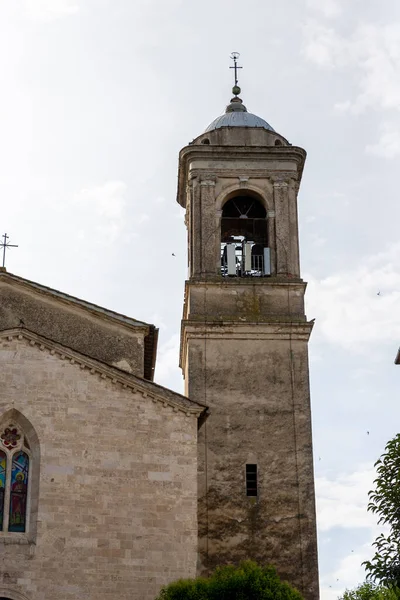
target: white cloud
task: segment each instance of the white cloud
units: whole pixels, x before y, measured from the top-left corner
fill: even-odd
[[[309,20],[304,26],[303,31],[305,39],[305,43],[303,51],[306,57],[311,61],[322,67],[333,68],[338,61],[341,55],[337,50],[339,41],[338,36],[333,28],[326,27],[315,20]]]
[[[350,589],[365,580],[365,570],[361,562],[371,558],[373,552],[372,543],[379,533],[384,532],[383,528],[377,525],[377,517],[367,511],[368,497],[368,491],[374,487],[373,482],[376,476],[376,470],[369,465],[360,465],[359,470],[350,473],[340,474],[331,478],[325,477],[317,477],[315,482],[316,486],[318,528],[322,542],[326,537],[326,532],[331,532],[331,537],[335,528],[348,529],[348,553],[340,559],[339,563],[321,577],[321,600],[336,600],[346,589]],[[368,534],[367,542],[359,545],[352,540],[351,532],[357,529],[366,529]]]
[[[342,12],[342,8],[339,3],[335,0],[307,0],[306,4],[309,9],[317,11],[321,13],[328,18],[333,18],[338,16]]]
[[[126,201],[125,196],[127,188],[126,184],[121,181],[110,181],[100,186],[89,187],[81,189],[73,198],[73,202],[76,219],[79,224],[79,234],[81,238],[84,238],[88,232],[97,233],[97,239],[103,243],[108,244],[114,242],[125,226],[125,217]]]
[[[336,109],[341,111],[350,110],[357,114],[368,108],[400,109],[400,81],[398,74],[400,67],[400,23],[395,23],[383,25],[371,24],[360,25],[348,36],[342,36],[334,29],[323,25],[315,20],[309,20],[304,27],[304,54],[308,59],[321,67],[333,69],[342,69],[355,70],[354,80],[358,83],[358,92],[354,100],[346,99],[336,104]]]
[[[364,581],[366,574],[362,562],[371,558],[371,544],[369,543],[358,548],[343,558],[341,560],[337,568],[331,573],[321,578],[321,600],[335,600],[343,594],[345,590],[353,588]]]
[[[325,477],[316,477],[316,483],[318,527],[320,531],[328,531],[335,527],[349,528],[374,527],[376,523],[376,517],[367,512],[368,492],[373,486],[375,471],[373,467],[366,467],[350,474],[340,474],[332,480]]]
[[[394,158],[400,154],[400,131],[394,126],[386,123],[382,128],[382,132],[377,144],[366,145],[366,152],[369,154],[385,158]]]
[[[172,373],[176,372],[176,366],[179,361],[180,335],[174,334],[159,348],[157,360],[156,377],[156,381],[166,386]]]
[[[400,312],[398,308],[400,301],[400,243],[389,246],[384,252],[369,256],[355,269],[333,275],[325,279],[319,280],[308,277],[309,284],[307,313],[311,319],[315,317],[318,324],[316,333],[323,337],[328,341],[359,353],[370,350],[368,344],[376,342],[380,344],[392,340],[397,344],[400,337]]]
[[[126,203],[124,196],[126,192],[126,184],[120,181],[109,181],[102,185],[88,188],[84,188],[77,193],[74,198],[74,202],[82,206],[87,206],[99,216],[114,219],[122,216]]]
[[[79,13],[79,7],[78,0],[25,0],[25,13],[28,18],[39,21],[49,21]]]

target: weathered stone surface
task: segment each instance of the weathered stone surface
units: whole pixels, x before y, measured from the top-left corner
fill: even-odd
[[[218,564],[235,563],[247,558],[276,565],[281,576],[296,586],[308,600],[318,600],[318,577],[310,403],[308,372],[308,340],[312,327],[304,313],[305,284],[300,277],[297,212],[297,195],[305,158],[304,150],[290,146],[281,135],[269,131],[234,127],[208,132],[180,152],[178,200],[187,212],[190,279],[186,284],[181,343],[181,361],[188,397],[209,406],[209,416],[201,425],[198,442],[199,478],[199,573],[207,572]],[[243,194],[262,203],[267,215],[265,225],[271,256],[271,277],[222,277],[221,272],[221,218],[224,202]],[[258,492],[256,497],[246,496],[246,464],[256,464],[258,472]]]
[[[4,595],[18,593],[29,600],[66,600],[70,598],[84,598],[88,600],[153,600],[161,585],[177,578],[195,575],[197,540],[196,506],[197,502],[197,416],[203,409],[174,393],[135,377],[117,371],[66,349],[64,356],[36,338],[28,339],[14,331],[0,337],[0,425],[11,418],[26,430],[37,463],[40,448],[39,486],[32,489],[31,506],[37,506],[37,513],[31,515],[29,530],[26,535],[0,532],[0,589]]]
[[[153,378],[152,365],[155,359],[155,349],[157,345],[157,338],[154,326],[124,316],[39,285],[5,272],[0,272],[0,331],[16,327],[22,327],[75,350],[81,353],[142,377]]]

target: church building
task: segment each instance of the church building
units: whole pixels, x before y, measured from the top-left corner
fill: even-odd
[[[308,357],[308,341],[313,326],[304,313],[305,284],[300,275],[297,200],[306,153],[290,143],[261,118],[247,111],[236,83],[227,111],[180,152],[177,201],[186,209],[189,274],[184,296],[180,358],[185,384],[184,396],[154,383],[158,328],[0,269],[0,600],[154,600],[161,587],[169,582],[211,572],[216,566],[248,559],[275,565],[281,577],[297,587],[306,600],[319,599]]]

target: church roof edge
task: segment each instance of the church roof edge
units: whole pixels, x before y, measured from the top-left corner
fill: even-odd
[[[155,327],[154,325],[141,321],[135,319],[95,304],[91,302],[81,299],[60,291],[16,275],[4,270],[5,271],[0,271],[0,281],[3,279],[7,280],[8,279],[35,289],[39,291],[59,298],[63,300],[77,304],[85,308],[102,314],[106,316],[119,321],[128,325],[142,327]]]
[[[188,415],[195,415],[199,417],[207,411],[207,407],[161,385],[127,372],[109,364],[90,357],[29,330],[24,327],[0,330],[0,340],[5,338],[11,340],[15,338],[28,341],[33,346],[38,345],[40,350],[48,350],[52,354],[56,354],[63,360],[67,359],[73,364],[89,369],[91,374],[99,374],[103,379],[108,379],[114,384],[118,383],[127,388],[140,393],[145,397],[184,412]]]

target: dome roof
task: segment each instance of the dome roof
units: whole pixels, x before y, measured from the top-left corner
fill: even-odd
[[[274,131],[274,129],[263,119],[251,113],[245,112],[228,112],[216,118],[204,131],[207,132],[224,127],[254,127],[263,128],[270,131]]]
[[[236,95],[234,96],[226,109],[225,114],[218,117],[206,128],[205,133],[224,127],[251,127],[262,128],[274,132],[274,129],[263,119],[251,113],[248,113],[246,108],[243,104],[241,99]],[[232,91],[236,94],[241,92],[239,87],[234,87]]]

